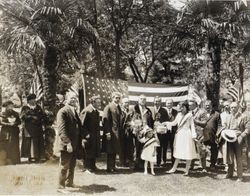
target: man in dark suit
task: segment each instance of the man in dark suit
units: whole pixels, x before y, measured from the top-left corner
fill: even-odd
[[[217,161],[218,153],[218,145],[216,141],[216,135],[220,121],[220,114],[214,110],[213,109],[211,100],[207,100],[204,105],[205,105],[206,114],[206,118],[204,120],[200,121],[201,120],[194,119],[195,124],[199,126],[203,127],[204,140],[204,144],[211,147],[210,168],[210,169],[214,170],[215,169],[215,165]]]
[[[58,191],[61,192],[65,191],[65,187],[74,187],[73,181],[74,177],[74,170],[76,163],[77,151],[80,147],[81,139],[80,134],[81,122],[78,115],[76,111],[77,102],[77,98],[73,93],[68,93],[66,101],[66,105],[58,111],[57,118],[57,122],[59,138],[59,142],[58,146],[61,153],[60,156],[60,165],[59,182]]]
[[[167,131],[166,138],[166,144],[167,148],[169,144],[171,151],[171,161],[173,165],[175,161],[175,160],[173,156],[174,143],[174,139],[177,127],[175,126],[173,127],[172,128],[172,129]],[[166,101],[166,105],[167,117],[166,121],[170,121],[170,122],[174,121],[176,117],[178,112],[176,111],[178,110],[173,109],[173,100],[171,99],[167,99]]]
[[[145,95],[140,95],[138,100],[138,104],[135,105],[134,108],[133,116],[137,116],[142,122],[142,130],[144,126],[147,125],[152,128],[153,128],[154,120],[153,122],[152,114],[151,110],[146,106],[146,99]],[[141,153],[143,148],[143,144],[139,141],[140,139],[141,135],[139,132],[136,136],[135,141],[136,155],[135,168],[133,169],[137,170],[143,168],[143,162],[141,159]]]
[[[166,162],[167,146],[167,133],[157,133],[158,138],[160,142],[160,146],[158,147],[157,148],[157,166],[160,166],[162,159],[163,161],[163,166],[166,166]],[[168,117],[167,111],[162,107],[162,101],[160,97],[156,96],[154,100],[154,106],[152,110],[153,115],[153,119],[155,120],[155,116],[158,115],[159,115],[159,122],[161,123],[167,121]]]
[[[129,99],[126,97],[122,99],[122,124],[121,143],[121,154],[120,156],[121,166],[126,166],[124,167],[131,166],[134,160],[133,153],[134,155],[134,139],[131,126],[132,114],[129,110]]]
[[[111,173],[116,171],[115,165],[116,155],[121,153],[121,146],[120,135],[122,131],[122,113],[121,108],[119,104],[120,102],[121,96],[119,92],[115,92],[113,93],[112,94],[112,102],[107,105],[104,109],[103,116],[103,124],[104,134],[105,138],[104,139],[106,142],[107,162],[107,172]]]
[[[86,172],[90,173],[94,171],[98,170],[96,166],[96,159],[100,154],[100,121],[98,108],[99,109],[101,105],[101,100],[100,96],[94,96],[90,98],[90,103],[81,113],[81,118],[83,127],[81,136],[82,135],[83,135],[85,140],[85,144],[84,149],[85,147],[84,167],[87,169]]]

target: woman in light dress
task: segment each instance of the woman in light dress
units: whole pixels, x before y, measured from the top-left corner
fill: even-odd
[[[170,130],[172,126],[178,126],[178,128],[176,132],[174,143],[174,152],[175,162],[171,170],[170,170],[166,173],[173,173],[176,171],[178,164],[180,160],[186,160],[186,167],[184,175],[186,176],[189,174],[189,170],[192,159],[198,158],[197,157],[197,153],[196,151],[194,139],[197,137],[196,133],[193,118],[191,113],[189,113],[189,109],[188,102],[181,102],[179,105],[180,112],[177,114],[176,119],[172,122],[166,122],[164,123],[167,127]]]

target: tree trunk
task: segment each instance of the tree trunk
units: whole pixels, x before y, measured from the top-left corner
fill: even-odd
[[[210,56],[212,64],[213,65],[209,66],[209,74],[208,78],[206,82],[207,94],[207,98],[212,101],[213,107],[216,110],[218,110],[219,106],[219,100],[220,84],[220,80],[221,60],[221,52],[220,41],[218,37],[214,37],[216,38],[210,38],[209,43]]]
[[[121,78],[121,72],[120,63],[120,59],[121,55],[120,48],[121,34],[118,32],[116,32],[115,49],[115,78]]]
[[[54,111],[54,108],[56,100],[57,79],[56,71],[57,61],[57,54],[56,49],[50,46],[47,46],[46,51],[44,56],[44,60],[42,68],[42,80],[43,84],[44,100],[44,106],[50,110],[50,111]]]
[[[97,75],[98,77],[102,77],[104,76],[104,72],[102,64],[101,50],[100,45],[97,39],[95,39],[94,48],[95,55],[96,61],[97,71]]]

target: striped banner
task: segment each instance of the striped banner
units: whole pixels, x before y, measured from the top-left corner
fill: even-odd
[[[128,86],[128,93],[129,99],[132,105],[134,105],[137,103],[139,95],[144,94],[147,98],[147,105],[149,106],[153,106],[154,102],[154,98],[157,96],[161,97],[163,102],[164,102],[168,99],[172,99],[174,101],[174,105],[178,105],[178,102],[184,101],[188,99],[188,93],[189,87],[187,86],[171,86],[156,84],[135,83],[130,83],[129,81]]]

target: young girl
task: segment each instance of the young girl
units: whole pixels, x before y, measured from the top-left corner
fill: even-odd
[[[147,175],[148,173],[147,169],[148,165],[148,162],[150,162],[151,174],[154,175],[155,175],[154,170],[154,165],[156,162],[156,147],[159,146],[159,142],[156,135],[152,129],[149,127],[147,125],[144,129],[144,144],[141,156],[141,159],[145,161],[144,164],[144,174]]]

